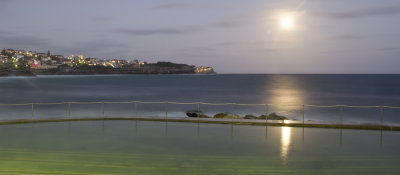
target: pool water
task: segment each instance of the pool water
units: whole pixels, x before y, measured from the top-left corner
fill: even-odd
[[[62,175],[81,174],[89,175],[94,174],[104,175],[119,174],[215,174],[322,174],[398,174],[400,159],[400,132],[388,131],[349,130],[331,129],[252,126],[163,122],[133,121],[80,121],[77,122],[41,123],[34,124],[0,125],[0,174],[58,174]]]

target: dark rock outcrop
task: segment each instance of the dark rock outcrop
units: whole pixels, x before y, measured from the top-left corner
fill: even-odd
[[[198,118],[211,118],[211,117],[202,113],[201,111],[189,110],[190,111],[186,111],[186,115],[189,117]]]
[[[263,119],[264,120],[268,118],[268,116],[266,115],[261,115],[256,119]]]
[[[197,117],[202,118],[213,118],[209,116],[204,114],[201,114]]]
[[[281,116],[275,113],[272,113],[268,115],[262,115],[258,117],[257,117],[253,115],[249,114],[244,117],[240,117],[239,115],[227,113],[218,113],[211,117],[202,113],[201,111],[194,110],[190,110],[185,112],[188,117],[199,118],[210,118],[229,119],[255,119],[266,120],[264,119],[273,120],[288,120],[288,118],[284,116]]]
[[[12,69],[6,66],[2,65],[0,65],[0,76],[35,76],[35,74],[34,74],[28,69]]]
[[[223,118],[229,114],[223,113],[217,113],[219,114],[215,114],[213,118]]]
[[[214,114],[214,118],[218,118],[231,119],[241,119],[241,117],[235,114],[231,115],[233,114],[221,113],[219,113],[215,115]]]
[[[198,117],[200,113],[198,111],[190,110],[191,111],[186,111],[186,115],[189,117]]]
[[[265,120],[265,119],[272,120],[288,120],[288,118],[284,116],[281,116],[275,113],[272,113],[268,115],[269,116],[263,115],[259,116],[258,119],[262,119]]]
[[[247,115],[243,118],[246,119],[257,119],[257,117],[253,115],[249,114],[250,115]]]

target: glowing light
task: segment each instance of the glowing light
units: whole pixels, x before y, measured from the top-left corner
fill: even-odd
[[[285,77],[282,77],[278,78],[274,77],[273,76],[272,81],[276,82],[276,84],[266,86],[266,90],[272,95],[266,99],[264,103],[271,104],[276,104],[275,110],[276,110],[278,114],[290,117],[291,116],[296,114],[292,112],[300,109],[302,104],[303,104],[303,93],[297,89],[301,89],[300,82],[296,78],[289,76]]]
[[[284,164],[286,164],[288,157],[288,155],[290,150],[291,136],[291,128],[289,127],[282,127],[281,132],[281,158]]]
[[[293,19],[290,17],[284,17],[282,20],[282,25],[285,27],[290,27],[293,23]]]
[[[294,27],[294,17],[291,15],[286,15],[282,17],[280,22],[281,24],[281,28],[287,30],[293,29]]]

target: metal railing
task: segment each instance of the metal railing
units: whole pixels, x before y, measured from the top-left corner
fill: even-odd
[[[101,104],[101,118],[106,118],[105,111],[105,104],[133,104],[133,115],[129,115],[129,118],[143,118],[138,113],[139,109],[138,104],[154,104],[163,105],[165,109],[165,116],[161,116],[167,120],[169,119],[169,105],[192,105],[197,113],[201,113],[202,106],[229,106],[230,110],[228,114],[232,115],[231,121],[239,120],[233,117],[238,110],[235,110],[235,107],[253,107],[257,106],[265,109],[264,110],[263,115],[269,116],[269,112],[272,112],[271,107],[280,107],[285,105],[265,104],[251,104],[229,103],[216,103],[194,102],[175,102],[165,101],[159,102],[137,101],[115,102],[106,102],[104,101],[100,102],[73,102],[39,103],[8,104],[0,104],[0,107],[25,106],[31,106],[31,113],[30,120],[34,121],[39,119],[35,115],[35,107],[42,105],[66,105],[66,119],[70,119],[74,118],[71,114],[71,110],[73,110],[70,105]],[[341,105],[316,105],[305,104],[296,106],[301,107],[301,120],[294,120],[297,122],[303,124],[310,123],[306,119],[306,108],[337,108],[339,112],[338,115],[341,125],[345,124],[344,123],[343,113],[345,108],[351,108],[366,109],[370,108],[379,110],[379,124],[384,126],[384,109],[400,109],[400,107],[392,106],[363,106]],[[266,116],[265,118],[265,123],[271,122]],[[0,120],[4,120],[0,110]],[[206,120],[213,120],[212,117]],[[200,121],[200,116],[196,118]],[[114,117],[122,117],[120,116],[111,116]],[[25,116],[23,119],[28,120]],[[259,123],[262,120],[258,120]],[[12,119],[6,119],[9,120],[14,120]]]

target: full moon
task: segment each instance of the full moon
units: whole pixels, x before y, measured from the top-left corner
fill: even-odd
[[[282,29],[288,30],[293,28],[293,17],[289,16],[285,16],[283,17],[282,17],[281,21],[281,25]]]

